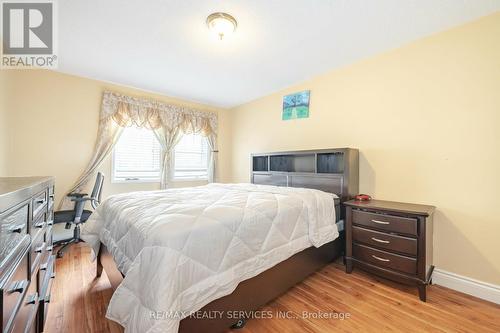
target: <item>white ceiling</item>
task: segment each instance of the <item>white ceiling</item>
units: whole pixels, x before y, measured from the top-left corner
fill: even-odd
[[[135,87],[189,100],[224,107],[232,107],[268,94],[321,73],[406,43],[429,34],[449,28],[500,10],[500,0],[238,0],[142,0],[58,0],[59,34],[59,71]],[[220,42],[211,36],[205,24],[206,17],[214,11],[224,11],[234,16],[238,22],[238,29],[231,39]]]

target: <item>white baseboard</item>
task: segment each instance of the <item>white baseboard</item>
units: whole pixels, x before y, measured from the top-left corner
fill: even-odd
[[[498,304],[500,304],[500,286],[484,282],[439,269],[435,269],[432,276],[433,284],[439,285],[464,293]]]

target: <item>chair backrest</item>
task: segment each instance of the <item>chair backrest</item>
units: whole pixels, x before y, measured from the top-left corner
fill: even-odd
[[[104,174],[98,171],[97,175],[96,180],[91,196],[91,204],[94,210],[99,205],[101,201],[102,190],[104,181]]]

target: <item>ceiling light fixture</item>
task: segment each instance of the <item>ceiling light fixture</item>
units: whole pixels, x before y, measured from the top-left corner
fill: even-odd
[[[235,18],[228,14],[220,12],[216,12],[208,16],[206,21],[208,28],[216,34],[221,41],[225,36],[229,35],[235,31],[237,26],[237,22]]]

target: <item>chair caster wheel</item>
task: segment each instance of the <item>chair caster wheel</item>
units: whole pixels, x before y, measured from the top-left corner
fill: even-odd
[[[231,329],[240,329],[244,327],[246,323],[246,320],[244,319],[239,319],[236,323],[231,326]]]

